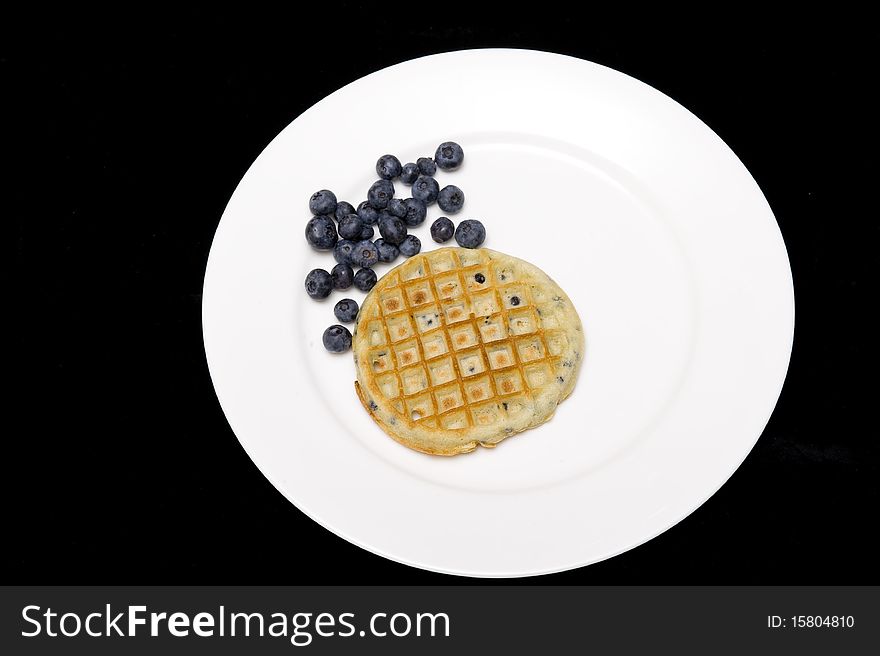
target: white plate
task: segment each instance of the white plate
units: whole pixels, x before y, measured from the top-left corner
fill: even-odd
[[[316,104],[283,130],[254,162],[233,195],[218,227],[207,266],[203,304],[204,341],[211,374],[223,410],[246,451],[273,485],[309,517],[350,542],[391,559],[432,570],[476,576],[518,576],[554,572],[593,563],[635,547],[671,527],[698,507],[730,477],[760,436],[781,391],[791,352],[794,310],[791,270],[777,223],[758,186],[734,153],[702,122],[667,96],[632,78],[596,64],[559,55],[523,50],[474,50],[432,56],[393,66],[350,84]],[[335,322],[331,305],[346,295],[362,300],[361,292],[337,292],[320,304],[306,297],[302,281],[310,268],[332,268],[333,256],[312,251],[303,239],[308,197],[317,189],[328,188],[355,205],[365,198],[379,154],[394,153],[404,162],[428,155],[445,139],[461,143],[467,156],[460,171],[437,173],[440,184],[458,184],[466,194],[465,210],[453,219],[480,218],[488,230],[486,246],[529,260],[548,272],[570,295],[584,322],[588,350],[576,390],[548,424],[511,438],[495,449],[452,458],[424,456],[395,443],[370,420],[355,397],[353,359],[324,352],[322,329]],[[441,212],[434,204],[424,225],[414,230],[426,249],[435,247],[427,228]],[[398,196],[408,196],[409,188],[397,181]]]

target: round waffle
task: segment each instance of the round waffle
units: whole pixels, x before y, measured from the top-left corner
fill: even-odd
[[[572,392],[583,356],[584,338],[580,320],[569,298],[549,276],[529,262],[487,249],[444,248],[412,257],[383,276],[367,296],[360,308],[353,343],[357,375],[355,384],[360,401],[382,429],[401,444],[428,454],[451,455],[473,451],[478,445],[492,447],[505,438],[551,419],[558,404]]]

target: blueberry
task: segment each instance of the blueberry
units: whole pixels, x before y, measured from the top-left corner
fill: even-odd
[[[419,168],[417,164],[411,162],[403,165],[400,178],[403,183],[407,185],[413,185],[419,174]]]
[[[355,240],[360,239],[361,231],[364,225],[360,219],[356,214],[349,214],[340,220],[337,229],[340,237],[344,239]]]
[[[460,188],[454,185],[448,185],[442,189],[439,193],[437,201],[440,208],[445,212],[452,214],[456,213],[461,210],[464,203],[464,195]]]
[[[372,242],[368,240],[364,240],[358,242],[354,247],[351,254],[351,263],[355,266],[365,268],[369,268],[373,266],[378,262],[379,258],[378,250]]]
[[[337,242],[338,237],[336,227],[331,218],[326,216],[314,216],[308,221],[305,231],[305,236],[310,245],[314,248],[320,250],[331,250]]]
[[[437,169],[437,165],[430,157],[422,157],[417,159],[417,164],[420,174],[428,176],[435,176]]]
[[[485,278],[484,274],[480,273],[476,273],[474,276],[474,280],[479,284],[481,284],[485,283]]]
[[[427,211],[427,206],[424,201],[413,198],[409,198],[404,201],[407,211],[405,218],[404,219],[408,226],[418,226],[425,220]]]
[[[334,307],[334,315],[341,323],[350,323],[354,322],[357,316],[359,309],[357,302],[351,299],[346,298],[339,301]]]
[[[383,209],[387,207],[388,203],[394,195],[394,188],[392,183],[387,180],[379,180],[372,184],[368,192],[368,201],[371,206],[376,209]]]
[[[484,241],[486,236],[486,232],[482,223],[477,220],[468,219],[461,222],[455,231],[455,238],[457,243],[461,246],[467,248],[478,248]]]
[[[334,266],[330,273],[331,274],[332,284],[333,288],[337,290],[344,290],[350,288],[353,283],[354,272],[352,267],[346,263],[339,263]]]
[[[337,204],[335,211],[335,217],[337,221],[341,220],[345,215],[357,213],[355,209],[351,204],[346,201],[342,201]]]
[[[439,193],[439,183],[433,178],[421,174],[412,187],[412,195],[415,199],[424,201],[427,204],[431,204],[436,201]]]
[[[314,269],[308,273],[305,279],[305,288],[309,296],[316,299],[322,299],[328,297],[333,289],[331,274],[322,269]]]
[[[462,163],[464,158],[464,154],[461,146],[454,142],[443,142],[437,149],[435,153],[434,159],[438,167],[444,170],[453,170],[458,168]]]
[[[407,257],[411,257],[419,253],[421,249],[421,241],[414,235],[409,235],[400,243],[399,247],[400,253]]]
[[[401,219],[391,216],[386,216],[379,222],[379,231],[382,237],[385,241],[395,245],[399,244],[403,241],[407,234],[407,229],[406,225]]]
[[[407,214],[407,207],[403,199],[393,198],[389,202],[386,211],[399,218],[405,218]]]
[[[374,246],[377,248],[380,262],[391,262],[397,258],[399,254],[399,250],[397,246],[384,240],[383,238],[375,239]]]
[[[386,154],[379,158],[376,164],[376,172],[379,177],[386,180],[390,180],[399,176],[402,171],[401,161],[396,157],[390,154]]]
[[[360,236],[360,240],[371,240],[374,235],[374,230],[373,226],[367,225],[362,225]]]
[[[346,327],[339,325],[334,325],[327,328],[323,334],[322,341],[325,349],[333,353],[341,353],[350,349],[352,345],[352,336],[350,332]]]
[[[356,212],[358,216],[365,225],[375,225],[378,221],[379,215],[378,211],[370,205],[368,201],[364,201],[358,205]]]
[[[322,215],[333,214],[337,206],[337,199],[334,193],[328,190],[321,190],[314,193],[311,197],[309,203],[309,208],[312,213],[316,215]]]
[[[351,264],[351,255],[355,246],[355,242],[347,239],[341,239],[336,245],[333,251],[334,258],[338,263],[345,264]]]
[[[431,226],[430,231],[433,240],[438,243],[443,243],[451,239],[454,233],[454,225],[452,221],[446,217],[440,217],[435,220]]]
[[[355,273],[354,280],[354,285],[360,290],[366,292],[370,291],[373,288],[377,281],[377,275],[372,269],[366,268],[362,268]]]
[[[512,306],[518,306],[521,302],[518,296],[513,296],[510,298],[510,302]]]

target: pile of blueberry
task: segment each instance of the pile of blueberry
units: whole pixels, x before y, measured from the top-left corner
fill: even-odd
[[[416,163],[402,164],[394,155],[384,155],[376,162],[376,172],[380,179],[373,183],[367,193],[367,199],[356,207],[345,201],[338,201],[334,193],[328,190],[321,190],[311,196],[309,206],[312,216],[305,228],[306,241],[316,250],[331,251],[337,263],[330,272],[320,268],[310,271],[305,280],[305,287],[310,298],[321,299],[328,297],[333,289],[344,290],[354,286],[365,293],[371,290],[378,280],[372,267],[380,262],[392,262],[400,255],[411,257],[421,252],[421,241],[407,229],[425,222],[428,206],[436,202],[442,211],[448,214],[458,213],[464,205],[464,193],[455,184],[441,188],[434,177],[438,168],[449,172],[460,167],[464,158],[463,150],[456,142],[446,142],[439,145],[433,158],[419,157]],[[430,229],[432,239],[441,244],[454,237],[459,246],[477,249],[485,239],[485,229],[479,220],[463,220],[456,228],[450,219],[444,216],[434,221]],[[352,334],[342,325],[333,325],[324,332],[323,343],[328,352],[343,352],[351,348]],[[344,323],[354,322],[358,311],[358,304],[352,299],[343,299],[333,308],[337,319]],[[395,198],[394,179],[412,187],[412,197],[404,199]],[[373,240],[376,226],[381,237]]]

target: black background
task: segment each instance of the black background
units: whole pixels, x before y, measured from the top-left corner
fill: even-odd
[[[245,454],[225,421],[209,380],[201,339],[200,296],[206,259],[217,222],[238,181],[266,144],[298,114],[341,86],[373,71],[417,56],[462,48],[500,46],[551,50],[599,62],[647,82],[691,109],[726,141],[757,179],[779,221],[790,255],[796,289],[796,337],[791,367],[778,407],[753,452],[727,484],[696,512],[666,533],[633,551],[587,568],[540,578],[540,583],[877,583],[878,446],[876,426],[867,419],[878,385],[860,380],[874,369],[873,282],[878,223],[870,181],[866,63],[871,40],[857,29],[863,18],[769,21],[762,14],[640,18],[574,17],[562,9],[497,7],[483,16],[452,5],[388,7],[321,3],[325,13],[244,15],[215,9],[157,16],[145,12],[8,15],[0,28],[0,74],[4,120],[4,219],[11,236],[4,242],[9,338],[7,415],[3,465],[8,527],[5,533],[4,581],[22,583],[451,583],[457,579],[398,565],[352,546],[307,519],[272,488]],[[363,103],[382,102],[382,89]]]

